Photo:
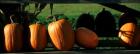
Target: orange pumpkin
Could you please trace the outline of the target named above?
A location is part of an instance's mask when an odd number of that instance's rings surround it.
[[[49,24],[48,27],[48,32],[53,43],[55,47],[59,50],[68,50],[72,49],[72,48],[74,44],[74,33],[72,29],[72,27],[69,22],[64,19],[59,19],[61,20],[58,20]]]
[[[21,50],[22,46],[22,33],[23,29],[22,25],[21,25],[17,23],[10,23],[12,24],[7,24],[4,28],[5,42],[5,47],[8,53],[9,52],[15,52]]]
[[[136,25],[133,23],[125,23],[125,24],[121,26],[120,30],[118,35],[121,40],[122,44],[126,45],[127,46],[133,46],[134,44],[133,45],[134,41],[134,37],[136,28]]]
[[[45,25],[44,25],[37,23],[35,24],[33,24],[29,26],[30,30],[30,43],[32,48],[36,51],[40,51],[46,48],[47,42],[46,32],[46,28]]]
[[[5,24],[4,31],[5,44],[5,48],[7,52],[16,52],[22,50],[22,45],[23,47],[22,43],[23,43],[22,39],[23,35],[23,26],[22,25],[18,23],[14,23],[14,20],[13,22],[12,17],[15,15],[11,15],[10,17],[11,23],[6,25]]]
[[[98,46],[99,39],[96,33],[84,27],[79,27],[76,31],[76,39],[78,44],[83,47],[89,49],[96,48],[97,44]]]

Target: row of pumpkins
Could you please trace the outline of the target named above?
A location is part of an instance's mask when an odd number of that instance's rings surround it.
[[[85,26],[78,26],[76,30],[73,30],[71,25],[68,21],[63,18],[61,19],[57,19],[54,15],[53,19],[54,21],[49,24],[48,27],[48,31],[46,28],[44,24],[41,24],[37,22],[28,26],[30,35],[29,39],[22,38],[24,37],[23,29],[24,30],[25,30],[22,24],[18,23],[14,23],[14,21],[13,21],[11,16],[10,18],[12,23],[5,25],[4,30],[4,39],[5,45],[4,47],[7,52],[15,52],[22,51],[25,46],[26,48],[26,44],[23,44],[23,42],[29,42],[31,48],[35,51],[40,51],[45,49],[47,45],[48,41],[48,36],[49,36],[53,44],[57,50],[71,50],[75,43],[75,42],[80,46],[89,49],[95,48],[97,47],[99,42],[99,37],[97,33],[96,35],[96,32],[90,28]],[[124,22],[122,22],[122,26],[121,24],[118,34],[118,35],[123,45],[129,47],[139,47],[140,39],[140,33],[139,35],[140,30],[137,26],[136,23],[131,20],[131,17],[128,17],[127,19],[126,15],[129,16],[128,12],[127,14],[126,12],[122,17]],[[46,34],[48,33],[49,35]],[[86,21],[86,18],[85,19]]]
[[[51,39],[54,46],[59,50],[71,50],[75,42],[75,38],[76,39],[78,43],[82,46],[86,48],[94,48],[98,45],[98,41],[99,41],[98,37],[95,32],[92,31],[84,27],[79,27],[75,32],[72,30],[72,26],[71,25],[67,20],[63,19],[56,20],[56,18],[53,19],[55,19],[54,22],[50,23],[48,26],[48,30],[46,29],[45,25],[38,23],[38,22],[34,24],[29,25],[30,33],[30,42],[31,48],[35,51],[40,51],[45,49],[47,45],[48,41],[47,43],[47,36],[50,36]],[[11,19],[12,23],[8,24],[4,27],[4,31],[5,43],[5,48],[7,52],[17,52],[22,50],[24,44],[23,43],[23,29],[24,29],[22,25],[18,23],[14,23]],[[47,35],[47,31],[50,34],[48,35]]]

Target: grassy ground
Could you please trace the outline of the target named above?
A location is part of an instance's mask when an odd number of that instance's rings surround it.
[[[115,10],[101,5],[94,3],[85,4],[83,3],[77,3],[75,4],[54,4],[53,14],[65,14],[69,19],[69,20],[72,24],[73,25],[76,20],[79,16],[80,14],[90,12],[88,13],[92,14],[95,18],[96,16],[100,11],[101,13],[102,8],[106,8],[106,10],[110,11],[115,18],[116,20],[116,24],[118,21],[119,16],[120,18],[121,12]],[[51,6],[47,5],[38,16],[37,18],[41,21],[43,22],[50,21],[45,19],[47,18],[45,17],[50,16],[50,7]],[[139,7],[140,4],[138,3],[122,3],[120,4],[125,5],[133,9],[140,11],[140,5]],[[34,12],[35,9],[34,4],[30,4],[28,7],[27,6],[25,10],[29,11],[30,12]],[[47,22],[46,25],[48,24]]]

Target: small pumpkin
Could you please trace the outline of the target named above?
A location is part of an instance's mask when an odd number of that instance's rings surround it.
[[[76,40],[78,44],[79,45],[83,47],[88,49],[92,49],[96,48],[97,44],[98,46],[99,39],[96,33],[91,30],[88,29],[84,27],[79,27],[76,31]]]
[[[74,32],[73,32],[71,24],[66,20],[64,19],[59,19],[53,22],[48,25],[48,32],[52,41],[52,42],[56,48],[56,49],[61,50],[71,50],[74,44]],[[55,17],[54,19],[56,19]]]
[[[120,28],[119,34],[118,34],[121,41],[122,45],[126,46],[126,48],[131,49],[137,49],[135,48],[137,44],[136,38],[137,39],[136,35],[137,36],[138,36],[137,31],[138,33],[137,26],[137,22],[138,24],[137,20],[133,14],[131,13],[125,12],[127,13],[122,13],[121,17],[120,15],[119,24],[119,30]]]
[[[5,48],[7,52],[16,52],[21,50],[23,45],[22,44],[22,39],[23,35],[22,37],[23,33],[22,35],[23,28],[21,24],[17,23],[15,23],[13,22],[11,16],[10,18],[12,22],[13,23],[7,24],[4,28],[4,32],[5,44]],[[13,16],[13,15],[12,14],[12,16]]]
[[[95,25],[94,20],[94,16],[88,13],[84,13],[80,15],[76,22],[76,27],[75,25],[76,29],[80,27],[85,27],[93,31],[95,31],[95,28],[94,23]]]
[[[47,36],[46,32],[46,28],[45,25],[37,23],[33,24],[32,24],[29,26],[30,30],[30,40],[31,48],[32,46],[33,50],[38,51],[40,51],[46,48],[47,44],[47,39],[46,34]]]
[[[124,44],[126,46],[133,46],[134,44],[134,39],[136,27],[136,24],[132,23],[125,23],[125,24],[121,26],[120,30],[118,35],[121,40],[122,44]]]

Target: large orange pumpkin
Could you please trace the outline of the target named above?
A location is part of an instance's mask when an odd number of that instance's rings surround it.
[[[5,47],[8,53],[9,52],[15,52],[21,50],[22,46],[22,32],[23,28],[22,25],[21,25],[17,23],[10,23],[12,24],[7,24],[4,28],[5,42]]]
[[[121,26],[120,30],[118,35],[121,40],[122,44],[124,44],[126,46],[133,46],[134,44],[134,37],[136,28],[136,24],[132,23],[125,23],[125,24]]]
[[[64,19],[59,19],[61,20],[58,20],[49,24],[48,27],[48,32],[53,43],[55,47],[59,50],[68,50],[72,49],[72,48],[74,44],[74,33],[72,29],[72,27],[69,22]]]
[[[30,37],[30,43],[32,48],[36,51],[40,51],[46,48],[47,42],[46,32],[46,28],[45,25],[44,25],[37,23],[35,24],[33,24],[29,26],[30,30],[30,34],[31,32]]]
[[[84,27],[79,27],[76,31],[76,40],[78,44],[79,45],[85,48],[90,49],[96,48],[97,44],[98,46],[99,39],[96,33]]]

